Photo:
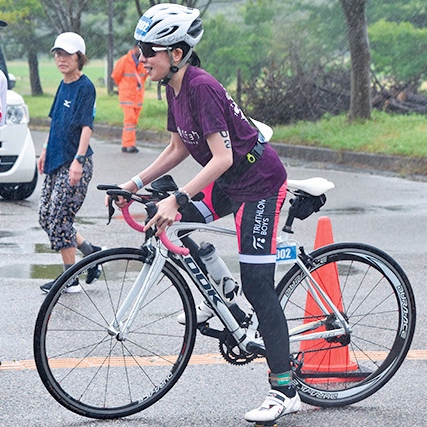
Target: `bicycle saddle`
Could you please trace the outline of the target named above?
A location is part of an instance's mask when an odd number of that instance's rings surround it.
[[[314,196],[318,196],[335,187],[334,183],[323,178],[319,177],[312,178],[301,180],[292,180],[288,179],[287,183],[289,189],[294,190],[299,190]]]
[[[165,175],[161,177],[152,182],[151,185],[152,189],[163,192],[171,192],[179,190],[175,182],[172,177],[173,176],[167,175]]]

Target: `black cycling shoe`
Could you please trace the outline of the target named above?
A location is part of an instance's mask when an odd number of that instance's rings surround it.
[[[70,283],[69,283],[65,289],[66,294],[67,293],[77,293],[81,291],[81,287],[79,283],[79,279],[77,278]],[[40,286],[40,288],[43,292],[48,293],[56,282],[57,279],[53,280],[55,281],[48,282]]]
[[[122,147],[122,152],[129,153],[138,153],[139,151],[137,147],[136,146],[133,146],[129,147]]]
[[[95,282],[99,277],[101,274],[101,270],[99,266],[94,266],[96,267],[89,268],[87,272],[86,281],[87,284],[91,284]]]
[[[99,266],[98,265],[93,267],[92,267],[87,270],[86,282],[87,284],[91,284],[95,282],[100,276],[101,274],[101,270]],[[103,248],[96,246],[92,245],[93,251],[92,253],[100,251]]]

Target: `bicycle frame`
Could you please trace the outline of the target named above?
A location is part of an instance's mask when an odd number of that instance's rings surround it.
[[[233,337],[241,350],[251,353],[255,350],[258,353],[262,354],[264,350],[264,344],[257,338],[258,322],[256,312],[245,313],[251,317],[247,328],[242,328],[222,299],[214,284],[204,273],[191,254],[185,255],[172,254],[159,239],[151,236],[143,246],[151,252],[148,261],[140,272],[131,290],[118,310],[116,316],[111,322],[109,329],[111,334],[117,336],[119,340],[125,340],[133,322],[144,302],[146,296],[151,288],[159,279],[163,266],[168,258],[177,268],[183,268],[204,297],[211,305],[220,320]],[[351,329],[342,314],[309,271],[300,255],[295,262],[307,276],[306,280],[308,291],[325,316],[325,318],[306,323],[290,330],[290,341],[294,342],[329,338],[350,333]],[[178,235],[185,231],[188,235],[195,231],[234,236],[237,233],[233,230],[209,224],[195,223],[183,223],[175,222],[167,231],[167,237],[173,243],[182,244]],[[310,333],[310,332],[325,324],[325,320],[332,312],[342,327],[336,329]],[[130,311],[122,325],[123,318],[131,306]],[[330,307],[329,311],[323,301]]]

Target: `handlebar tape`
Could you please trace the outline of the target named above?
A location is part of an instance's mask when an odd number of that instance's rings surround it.
[[[189,248],[183,247],[176,245],[170,241],[165,232],[162,232],[158,237],[165,247],[170,251],[177,254],[182,255],[189,255]],[[129,211],[129,207],[133,201],[130,201],[126,206],[122,208],[123,217],[128,224],[130,226],[134,229],[140,232],[144,232],[145,226],[135,221],[131,215]],[[175,216],[175,221],[179,221],[181,218],[181,214],[177,213],[176,218]]]

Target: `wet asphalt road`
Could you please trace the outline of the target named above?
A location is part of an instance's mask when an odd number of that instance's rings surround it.
[[[162,427],[191,426],[234,427],[250,425],[243,420],[244,412],[259,404],[268,390],[265,365],[259,362],[240,367],[223,364],[189,366],[177,385],[159,402],[145,411],[125,419],[110,421],[90,420],[71,413],[54,401],[45,389],[32,365],[32,337],[34,321],[43,298],[38,286],[56,275],[60,269],[60,256],[50,251],[47,238],[37,224],[37,208],[41,183],[40,179],[35,193],[25,201],[13,203],[0,200],[0,316],[2,328],[0,335],[0,360],[4,363],[0,368],[0,427],[30,426],[115,426]],[[295,220],[296,238],[309,249],[313,246],[318,216],[326,215],[331,218],[335,241],[359,241],[374,245],[390,253],[404,268],[414,288],[418,311],[417,328],[411,355],[391,381],[373,396],[360,403],[337,410],[324,410],[304,405],[300,413],[281,419],[277,426],[300,427],[310,425],[321,426],[410,426],[419,427],[427,425],[427,417],[425,383],[427,375],[426,293],[427,211],[427,183],[357,171],[331,169],[328,164],[310,164],[283,159],[291,179],[300,179],[319,176],[332,180],[337,187],[328,193],[328,201],[321,211],[303,222]],[[109,247],[138,244],[140,237],[117,219],[107,226],[102,194],[95,189],[97,183],[121,183],[150,163],[160,151],[155,145],[145,146],[137,155],[123,154],[117,141],[93,140],[95,172],[86,202],[79,215],[78,229],[86,238],[96,244]],[[179,185],[185,184],[187,177],[198,169],[193,162],[187,161],[172,173]],[[217,353],[217,343],[199,335],[194,353]],[[39,153],[44,138],[43,132],[32,132]],[[225,225],[232,225],[229,219],[223,219]]]

